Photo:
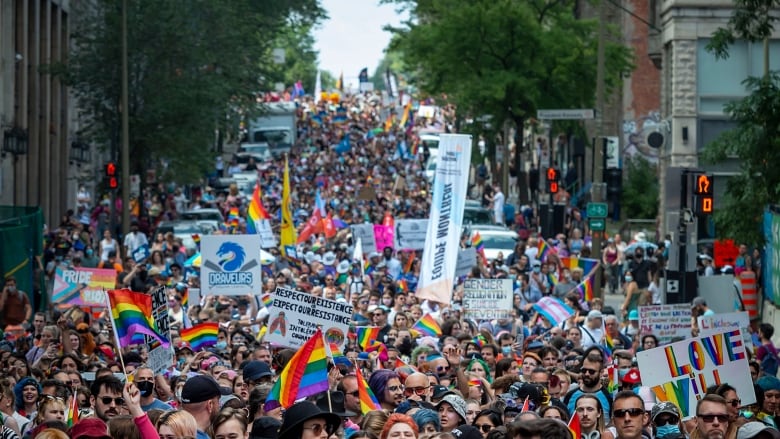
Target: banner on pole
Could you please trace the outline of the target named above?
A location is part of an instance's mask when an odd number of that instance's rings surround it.
[[[471,271],[473,267],[477,265],[477,255],[476,248],[472,247],[468,247],[458,252],[455,274],[456,277],[460,277],[468,275]]]
[[[394,231],[395,249],[400,250],[423,250],[428,227],[428,219],[397,219],[395,223]]]
[[[375,243],[374,228],[373,224],[359,224],[350,226],[353,238],[353,242],[357,242],[358,238],[361,239],[363,255],[367,256],[377,251]]]
[[[153,370],[155,374],[161,373],[166,369],[173,365],[174,352],[172,346],[166,347],[161,346],[159,342],[152,337],[146,336],[146,344],[148,351],[148,359],[145,364]],[[170,333],[169,310],[165,287],[161,286],[151,293],[152,299],[152,316],[156,323],[159,333],[171,339]]]

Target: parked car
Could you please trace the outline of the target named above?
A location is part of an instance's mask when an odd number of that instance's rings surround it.
[[[157,228],[157,233],[163,233],[172,232],[175,238],[181,239],[183,246],[189,251],[197,251],[197,245],[191,235],[210,235],[219,228],[214,226],[215,221],[211,220],[194,221],[190,220],[181,220],[179,221],[161,222]]]
[[[491,209],[483,208],[479,202],[480,201],[467,200],[464,206],[463,225],[494,225],[495,223],[493,211]]]
[[[495,260],[500,251],[505,259],[513,252],[519,238],[518,234],[514,231],[499,226],[483,227],[479,227],[473,227],[468,230],[473,240],[474,235],[478,232],[481,238],[485,256],[490,261]]]

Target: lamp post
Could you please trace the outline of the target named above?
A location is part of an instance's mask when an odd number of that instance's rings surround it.
[[[16,171],[16,165],[19,156],[27,154],[28,148],[28,131],[17,126],[5,131],[4,130],[2,150],[4,156],[7,152],[14,156],[13,166],[14,170],[13,177],[13,202],[15,206],[17,204]]]

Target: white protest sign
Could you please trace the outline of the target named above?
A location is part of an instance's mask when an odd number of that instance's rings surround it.
[[[428,219],[399,219],[395,221],[395,230],[394,237],[396,250],[422,250],[424,247],[428,225]]]
[[[275,248],[278,244],[276,237],[273,231],[269,219],[262,219],[255,221],[255,228],[260,239],[262,248]]]
[[[363,254],[367,256],[376,251],[374,228],[373,224],[357,224],[350,227],[352,232],[353,242],[357,242],[358,238],[361,238]]]
[[[173,365],[174,354],[172,346],[166,347],[161,346],[157,340],[149,336],[145,336],[147,349],[149,351],[146,365],[153,370],[156,374],[162,372]],[[152,316],[155,321],[160,334],[170,339],[169,311],[165,287],[161,286],[151,293],[152,299]]]
[[[513,294],[513,280],[509,279],[481,279],[471,278],[465,280],[464,283],[462,306],[466,317],[471,318],[477,321],[504,318],[510,317],[512,312]]]
[[[201,248],[201,295],[243,295],[252,294],[262,290],[262,270],[259,258],[261,244],[260,235],[206,235],[202,237]]]
[[[749,331],[750,321],[747,311],[740,311],[742,312],[722,313],[706,316],[697,316],[697,323],[700,336],[706,336],[725,331],[741,330],[746,346],[752,346],[752,339]]]
[[[187,296],[188,295],[186,307],[190,307],[200,305],[201,297],[201,292],[200,288],[188,288]]]
[[[672,304],[668,305],[661,305],[639,306],[639,316],[640,334],[653,333],[662,344],[668,343],[677,338],[688,338],[691,334],[691,307],[687,304]]]
[[[643,385],[650,387],[658,400],[671,402],[681,409],[683,418],[689,418],[695,415],[697,401],[705,395],[707,387],[727,383],[735,388],[744,406],[755,403],[756,399],[750,373],[747,354],[740,330],[736,330],[685,340],[650,350],[638,352],[636,356]]]
[[[353,307],[347,304],[288,289],[277,287],[272,297],[273,301],[270,309],[268,330],[264,340],[276,345],[297,348],[303,346],[316,331],[317,327],[321,327],[327,341],[336,345],[342,347],[346,339],[349,324],[353,314]]]
[[[456,265],[455,276],[459,277],[468,275],[471,271],[473,267],[477,265],[477,255],[476,248],[472,247],[468,247],[458,252],[458,256]]]

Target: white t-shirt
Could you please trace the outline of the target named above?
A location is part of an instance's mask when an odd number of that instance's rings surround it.
[[[498,224],[505,224],[504,217],[504,206],[505,198],[503,193],[500,190],[495,193],[493,200],[493,205],[495,221]]]
[[[125,248],[127,248],[130,254],[131,254],[140,247],[144,245],[148,245],[148,241],[146,237],[141,231],[133,233],[133,232],[129,233],[125,236],[124,243]]]

